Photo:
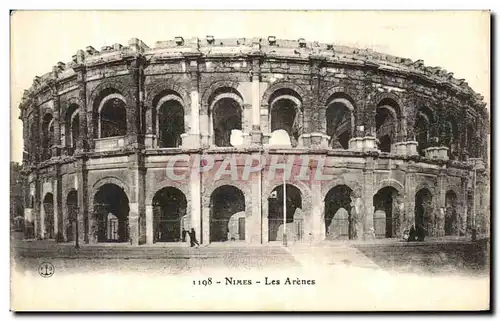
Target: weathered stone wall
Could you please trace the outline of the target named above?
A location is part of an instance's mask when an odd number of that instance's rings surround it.
[[[457,196],[457,235],[468,233],[466,226],[471,212],[467,199],[467,190],[482,190],[475,203],[482,234],[489,230],[488,184],[487,171],[488,154],[485,136],[489,133],[489,121],[482,98],[473,92],[467,84],[441,68],[424,66],[422,62],[385,55],[365,50],[299,41],[248,39],[214,40],[195,39],[160,42],[151,49],[140,40],[132,39],[127,47],[116,44],[98,51],[91,47],[78,51],[69,64],[58,63],[50,73],[34,79],[34,85],[26,92],[20,107],[26,153],[22,163],[31,176],[30,185],[34,201],[31,205],[37,237],[45,237],[43,199],[49,191],[54,197],[54,235],[65,241],[68,216],[65,204],[69,191],[78,191],[78,232],[80,242],[96,242],[91,232],[94,196],[103,184],[115,184],[124,190],[129,202],[130,239],[133,244],[153,243],[153,197],[163,187],[175,187],[186,196],[189,223],[203,243],[209,242],[210,200],[213,191],[226,184],[240,189],[245,198],[245,242],[264,243],[268,241],[268,197],[274,188],[282,184],[279,177],[274,181],[268,181],[269,167],[251,175],[248,180],[235,180],[227,176],[214,180],[215,170],[181,181],[172,180],[165,174],[170,165],[179,174],[191,172],[199,154],[206,153],[216,157],[215,169],[232,156],[237,160],[238,174],[242,174],[245,156],[260,156],[271,136],[271,112],[273,102],[281,95],[296,103],[299,137],[296,149],[281,149],[278,154],[297,155],[315,155],[310,167],[314,171],[320,158],[329,181],[288,181],[302,193],[303,241],[321,241],[325,239],[325,196],[334,186],[345,185],[351,190],[350,217],[353,223],[353,238],[371,239],[374,235],[374,194],[386,187],[394,189],[393,210],[399,221],[396,236],[401,236],[415,221],[415,194],[425,188],[432,196],[430,236],[444,236],[441,208],[445,207],[445,193],[452,190]],[[241,106],[243,146],[225,149],[214,146],[213,103],[222,97],[230,97]],[[165,100],[178,101],[184,110],[184,130],[181,146],[159,150],[158,109]],[[98,107],[108,93],[120,94],[125,104],[127,128],[123,138],[99,138],[97,129],[100,118]],[[333,99],[343,99],[353,119],[348,150],[332,149],[329,144],[327,110]],[[379,107],[389,105],[396,119],[394,138],[390,153],[382,152],[377,147],[376,119]],[[418,139],[415,127],[417,116],[422,113],[427,117],[429,146],[424,155],[417,154]],[[54,141],[47,160],[42,148],[44,117],[51,114]],[[75,151],[69,139],[72,125],[68,118],[77,106],[80,137]],[[471,176],[474,167],[480,178],[474,188]],[[454,126],[451,137],[445,124],[451,119]],[[168,162],[176,157],[184,157],[185,161]]]

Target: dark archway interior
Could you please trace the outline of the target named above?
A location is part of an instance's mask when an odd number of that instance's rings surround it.
[[[345,185],[338,185],[329,190],[325,198],[325,212],[324,216],[325,222],[325,237],[327,240],[340,239],[353,239],[355,233],[352,229],[351,224],[351,197],[352,189]]]
[[[51,193],[47,193],[45,197],[44,196],[43,204],[45,216],[44,220],[45,226],[45,238],[52,239],[54,238],[54,209],[53,194]]]
[[[74,189],[68,193],[66,204],[68,219],[68,224],[66,227],[66,233],[68,242],[75,241],[77,224],[78,206],[78,200],[77,193]]]
[[[170,100],[165,102],[160,106],[158,114],[159,130],[159,146],[162,148],[168,148],[177,147],[181,146],[181,134],[183,134],[185,130],[184,125],[184,111],[182,106],[179,102],[174,100]]]
[[[245,211],[245,197],[242,191],[234,186],[224,185],[213,191],[210,200],[210,242],[214,242],[229,241],[228,237],[231,233],[229,224],[232,216],[237,213]],[[244,230],[239,232],[244,233]]]
[[[214,141],[216,146],[223,147],[230,147],[231,145],[230,141],[231,135],[231,131],[234,129],[242,130],[242,120],[241,107],[238,102],[231,98],[223,98],[215,103],[213,111],[213,121]]]
[[[100,187],[94,198],[94,215],[97,222],[97,238],[98,242],[127,242],[129,238],[128,218],[129,212],[129,200],[122,188],[114,184],[108,183]]]
[[[66,146],[69,147],[68,151],[69,155],[72,155],[77,146],[77,141],[79,137],[80,128],[79,123],[79,116],[78,111],[75,115],[75,111],[78,109],[78,105],[74,104],[71,104],[66,111],[66,117],[65,121],[66,127],[66,132],[65,136]]]
[[[326,112],[327,124],[327,135],[330,136],[330,141],[329,145],[333,148],[339,148],[348,149],[349,145],[349,140],[351,136],[352,129],[351,120],[352,115],[348,107],[344,104],[340,102],[335,102],[329,105]]]
[[[172,187],[167,187],[158,191],[153,198],[153,207],[154,225],[153,230],[155,242],[180,242],[182,239],[182,229],[186,228],[183,224],[183,219],[187,212],[187,201],[185,195],[179,189]]]
[[[378,141],[378,146],[380,151],[389,153],[391,150],[391,145],[394,141],[396,132],[396,120],[387,107],[382,106],[377,108],[375,120],[376,124],[376,133]]]
[[[283,188],[283,184],[273,189],[268,200],[268,240],[271,241],[281,240],[281,235],[278,235],[280,231],[280,227],[283,228],[284,217],[283,196],[284,198]],[[287,225],[287,234],[289,238],[299,240],[303,238],[302,218],[294,217],[298,208],[302,210],[302,196],[300,190],[293,185],[287,184],[286,187],[286,213],[287,211],[286,224],[295,223],[295,235],[288,235],[289,228]]]
[[[292,146],[296,146],[299,137],[299,133],[296,129],[295,123],[297,115],[296,110],[296,106],[294,102],[288,99],[280,99],[272,106],[271,115],[271,132],[281,129],[286,131],[290,139]]]
[[[125,103],[121,99],[117,98],[113,98],[107,101],[106,101],[100,112],[101,129],[101,133],[100,138],[123,136],[127,134],[126,112]]]
[[[445,231],[445,235],[458,235],[458,226],[457,207],[456,209],[457,203],[457,198],[456,194],[452,191],[448,191],[445,196],[445,202],[446,206],[445,213],[445,226],[444,224]]]
[[[415,199],[415,227],[422,226],[426,231],[426,235],[430,234],[432,230],[432,225],[431,227],[432,221],[433,210],[432,201],[432,195],[428,189],[424,188],[416,192]]]
[[[430,130],[430,126],[428,118],[423,115],[422,113],[418,113],[415,123],[415,134],[418,144],[418,152],[421,156],[425,156],[425,149],[429,147],[429,141],[430,139],[429,134]]]
[[[52,123],[53,118],[51,114],[46,114],[43,119],[42,126],[42,160],[46,160],[51,158],[51,150],[50,150],[54,143],[54,128],[53,121]]]
[[[398,193],[396,189],[392,187],[384,187],[375,194],[373,198],[374,210],[375,210],[374,217],[374,224],[375,236],[384,238],[391,238],[396,236],[397,225],[396,218],[394,215],[394,198]],[[383,211],[386,215],[377,215]]]

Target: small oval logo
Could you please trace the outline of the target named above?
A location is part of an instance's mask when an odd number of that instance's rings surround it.
[[[42,277],[46,278],[50,277],[55,273],[55,269],[53,265],[52,264],[47,262],[44,262],[40,264],[38,268],[38,272]]]

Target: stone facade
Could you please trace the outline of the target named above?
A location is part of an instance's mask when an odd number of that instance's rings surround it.
[[[177,174],[189,171],[200,155],[215,156],[214,170],[230,156],[243,165],[248,156],[312,155],[315,159],[307,165],[312,169],[322,164],[329,181],[288,180],[287,190],[298,199],[287,205],[294,214],[286,226],[292,240],[306,242],[317,242],[333,239],[371,239],[375,237],[399,237],[413,225],[422,223],[430,236],[467,235],[475,225],[480,233],[489,234],[489,180],[487,138],[489,134],[489,116],[481,97],[461,79],[438,67],[426,67],[421,60],[413,61],[370,51],[313,42],[266,39],[185,39],[178,37],[172,41],[158,42],[153,49],[137,39],[132,39],[127,46],[116,44],[98,51],[91,47],[77,51],[70,63],[58,63],[49,74],[36,78],[20,104],[25,150],[23,166],[29,178],[26,212],[32,220],[37,238],[54,238],[62,242],[73,242],[77,237],[81,244],[114,241],[122,241],[137,245],[179,240],[181,228],[193,228],[203,244],[226,239],[226,226],[237,226],[227,233],[227,240],[263,243],[279,239],[283,226],[279,224],[283,209],[271,195],[284,192],[281,179],[268,180],[269,166],[250,174],[249,180],[234,180],[226,175],[215,181],[212,170],[182,181],[171,180],[165,171],[172,165]],[[272,134],[279,129],[287,131],[292,147],[269,147]],[[241,143],[236,146],[227,143],[232,129],[240,130]],[[232,219],[223,215],[239,213]],[[171,162],[181,156],[183,161]]]

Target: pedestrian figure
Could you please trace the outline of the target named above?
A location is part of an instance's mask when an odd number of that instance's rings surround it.
[[[408,242],[415,241],[416,241],[416,231],[413,225],[412,225],[410,229],[408,238]]]
[[[417,226],[416,233],[417,237],[417,241],[424,241],[425,237],[425,231],[424,227],[420,224],[418,225]]]
[[[188,232],[190,237],[190,246],[193,247],[194,247],[195,243],[199,248],[200,245],[197,240],[196,238],[196,234],[194,228],[193,229],[192,227],[190,232]]]
[[[186,242],[186,236],[187,232],[183,227],[182,234],[182,242]]]

